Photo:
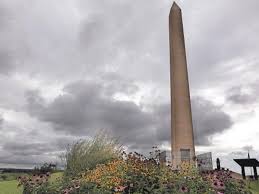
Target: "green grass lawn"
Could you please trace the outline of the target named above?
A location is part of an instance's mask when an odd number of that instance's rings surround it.
[[[50,182],[52,182],[52,183],[56,181],[56,179],[61,178],[63,176],[63,172],[56,172],[58,173],[53,173],[50,178]]]
[[[17,188],[17,183],[19,183],[15,180],[11,180],[13,181],[4,181],[0,182],[0,194],[22,194],[22,190],[21,186],[20,188]]]
[[[25,175],[26,174],[20,173],[2,173],[0,177],[0,194],[22,194],[22,187],[18,188],[17,187],[18,182],[17,181],[17,177]],[[3,180],[2,176],[5,176],[5,180]]]
[[[250,185],[250,189],[253,193],[254,194],[259,194],[259,181],[253,181],[255,182],[251,182]]]

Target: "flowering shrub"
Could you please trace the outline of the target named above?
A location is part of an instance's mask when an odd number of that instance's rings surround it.
[[[83,175],[83,179],[87,182],[91,182],[100,185],[106,189],[111,189],[117,187],[118,187],[123,184],[124,180],[126,174],[125,171],[127,168],[127,164],[122,160],[115,160],[105,165],[103,164],[97,165],[97,167],[95,169],[84,174]]]
[[[213,189],[219,193],[220,194],[226,193],[227,194],[234,194],[236,193],[241,194],[245,194],[252,193],[247,190],[245,182],[241,180],[237,180],[232,178],[231,173],[229,170],[213,170],[215,171],[211,171],[204,173],[203,174],[203,178],[208,181],[209,181]]]
[[[79,180],[73,180],[67,184],[66,188],[64,188],[60,191],[64,194],[67,194],[74,193],[80,190],[80,186],[81,184]]]
[[[207,193],[210,189],[208,182],[204,181],[195,169],[191,166],[187,164],[182,164],[182,169],[178,172],[174,172],[170,166],[164,166],[154,159],[149,159],[137,153],[131,154],[133,153],[128,154],[128,155],[124,153],[122,158],[109,163],[105,165],[100,165],[95,169],[91,171],[86,172],[82,177],[85,182],[91,182],[99,186],[104,189],[108,190],[112,190],[118,193],[164,193]]]
[[[86,170],[82,173],[78,173],[76,177],[70,177],[64,176],[62,180],[51,183],[49,180],[49,174],[45,174],[35,175],[31,177],[22,177],[19,179],[20,185],[23,185],[25,189],[23,194],[78,194],[82,193],[93,194],[171,194],[180,194],[184,193],[189,194],[250,194],[244,182],[233,179],[229,171],[213,171],[201,174],[200,174],[195,166],[187,162],[181,164],[179,170],[174,170],[169,164],[168,166],[161,164],[155,157],[151,158],[147,158],[140,154],[134,153],[126,154],[124,151],[120,156],[104,164],[99,164],[94,168],[90,170]]]
[[[32,193],[37,191],[39,188],[46,187],[47,183],[48,185],[49,176],[50,178],[50,173],[48,172],[44,174],[38,174],[40,175],[34,174],[30,177],[26,176],[22,176],[18,177],[18,187],[21,186],[23,186],[24,190],[23,193],[26,194]]]

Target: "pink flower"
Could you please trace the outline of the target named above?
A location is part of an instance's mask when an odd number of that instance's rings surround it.
[[[188,188],[184,186],[182,186],[180,190],[180,191],[184,193],[188,192]]]
[[[128,186],[123,187],[125,186],[119,186],[114,189],[116,192],[120,192],[124,191],[127,187]]]

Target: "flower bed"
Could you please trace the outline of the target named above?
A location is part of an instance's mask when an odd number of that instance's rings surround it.
[[[35,175],[34,177],[20,178],[20,184],[23,185],[26,190],[26,194],[34,193],[37,194],[58,194],[62,193],[67,194],[83,194],[81,193],[94,194],[152,194],[186,193],[195,194],[249,194],[250,192],[246,188],[244,181],[238,181],[232,178],[229,171],[213,171],[201,174],[200,174],[195,166],[187,163],[182,164],[179,171],[174,171],[170,165],[166,166],[162,165],[154,158],[147,158],[140,154],[136,153],[127,154],[124,152],[121,157],[105,164],[97,165],[93,170],[87,170],[76,177],[66,177],[53,183],[49,183],[47,175]]]

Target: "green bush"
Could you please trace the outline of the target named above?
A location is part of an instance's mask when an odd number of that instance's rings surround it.
[[[79,141],[68,147],[66,152],[63,157],[66,163],[64,176],[69,177],[75,177],[79,175],[87,170],[90,170],[95,168],[97,164],[104,164],[110,161],[119,157],[121,152],[121,146],[116,138],[111,138],[103,132],[96,136],[92,139],[88,140],[83,140]]]
[[[0,177],[3,181],[7,180],[8,176],[4,174],[0,176]]]
[[[51,172],[52,173],[56,171],[57,164],[56,166],[56,164],[48,163],[45,162],[44,164],[38,167],[36,167],[33,169],[32,174],[44,174],[48,172]]]

